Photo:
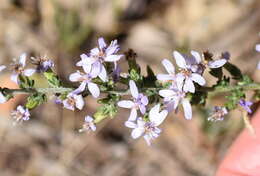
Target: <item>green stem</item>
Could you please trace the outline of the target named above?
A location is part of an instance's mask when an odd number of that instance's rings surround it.
[[[73,88],[66,88],[63,87],[59,88],[32,88],[16,89],[12,89],[4,88],[3,91],[8,94],[29,94],[38,92],[43,93],[49,93],[53,94],[58,93],[63,93],[70,92],[74,90]],[[204,87],[200,90],[203,90],[209,92],[210,96],[214,96],[220,93],[223,93],[230,92],[237,89],[252,90],[260,90],[260,84],[258,83],[251,83],[253,84],[244,85],[228,86],[230,87],[221,88],[215,87],[217,88]],[[114,90],[112,91],[102,91],[102,93],[110,93],[120,95],[122,96],[126,95],[130,95],[130,90]],[[159,91],[161,89],[157,88],[143,88],[142,91],[151,90],[155,91]]]

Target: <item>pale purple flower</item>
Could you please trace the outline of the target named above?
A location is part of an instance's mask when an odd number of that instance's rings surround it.
[[[209,121],[220,121],[224,120],[225,115],[229,114],[228,113],[227,109],[224,107],[219,106],[215,106],[211,114],[208,118]]]
[[[137,121],[136,123],[132,121],[126,121],[125,124],[126,127],[131,128],[133,129],[131,135],[133,139],[136,139],[142,136],[143,136],[149,146],[151,145],[151,141],[158,137],[161,132],[161,129],[157,127],[165,120],[165,119],[168,113],[167,109],[160,112],[160,104],[156,105],[152,108],[151,109],[149,113],[149,121],[144,121],[141,117],[137,119]]]
[[[105,68],[103,64],[105,62],[113,62],[115,65],[116,68],[116,62],[120,60],[121,59],[123,55],[120,55],[116,53],[120,50],[118,43],[117,45],[117,40],[112,41],[108,47],[103,38],[99,38],[98,41],[98,47],[95,48],[91,50],[91,51],[88,55],[84,54],[81,55],[81,61],[80,61],[75,65],[80,66],[82,66],[85,71],[86,72],[90,72],[91,68],[98,70],[98,76],[103,82],[107,81],[107,73]]]
[[[199,53],[195,51],[191,51],[191,55],[195,58],[196,62],[196,64],[201,64],[205,66],[206,67],[213,68],[217,68],[221,67],[227,62],[227,58],[217,59],[218,60],[207,61],[202,59],[200,54]],[[227,53],[223,54],[227,57],[228,54]]]
[[[221,58],[226,59],[228,62],[230,59],[230,53],[228,52],[224,52],[221,54]]]
[[[171,87],[171,89],[168,89],[160,90],[159,93],[160,96],[164,97],[164,101],[167,107],[168,112],[169,111],[176,110],[181,103],[184,111],[184,115],[187,120],[193,119],[192,118],[192,108],[188,98],[186,98],[186,94],[183,90],[179,89],[176,87]]]
[[[257,44],[255,47],[256,51],[259,52],[260,52],[260,44]],[[260,60],[257,65],[257,69],[259,69],[260,71]]]
[[[63,104],[64,108],[74,111],[75,109],[75,107],[80,110],[82,110],[84,106],[84,100],[82,96],[83,95],[77,95],[76,93],[72,92],[68,94],[65,100],[63,100]]]
[[[138,108],[143,115],[146,111],[146,105],[148,104],[148,100],[147,96],[143,95],[143,94],[138,92],[138,89],[134,81],[132,80],[130,80],[129,83],[130,91],[133,98],[133,102],[132,100],[123,100],[118,102],[118,106],[121,107],[131,109],[130,115],[128,120],[131,121],[135,121],[137,117],[137,109],[138,111]]]
[[[6,70],[6,66],[5,65],[1,65],[0,68],[0,72],[4,70],[5,68]]]
[[[113,70],[112,75],[113,81],[116,82],[120,79],[120,73],[122,72],[121,68],[117,65]]]
[[[185,59],[179,52],[175,51],[173,53],[176,63],[180,68],[180,72],[176,75],[176,82],[179,88],[183,86],[183,90],[186,92],[189,92],[194,93],[195,91],[195,87],[193,82],[195,82],[202,86],[206,84],[206,82],[204,78],[199,74],[198,73],[194,73],[191,69],[191,65],[187,64]]]
[[[11,76],[11,80],[18,84],[19,84],[19,81],[18,76],[21,75],[30,76],[34,73],[35,73],[36,70],[34,69],[25,69],[26,63],[26,55],[24,52],[20,57],[18,62],[14,62],[16,63],[12,64],[13,68],[13,74]]]
[[[45,57],[40,57],[34,58],[36,57],[31,57],[31,61],[33,64],[37,66],[36,71],[40,73],[42,72],[46,72],[47,70],[52,68],[53,66],[54,68],[54,62],[51,60]]]
[[[157,75],[157,79],[164,82],[171,82],[172,84],[172,86],[181,86],[179,87],[181,90],[182,85],[178,85],[176,79],[175,68],[171,62],[167,59],[164,59],[162,62],[163,65],[168,73],[169,74],[159,74]]]
[[[0,102],[1,104],[6,102],[7,100],[5,96],[4,96],[2,92],[0,92]]]
[[[260,52],[260,44],[257,44],[255,47],[256,51],[259,52]]]
[[[247,101],[243,99],[239,100],[239,103],[238,104],[249,113],[252,113],[252,110],[250,108],[253,104],[253,102]]]
[[[28,121],[30,118],[30,113],[28,109],[23,107],[24,106],[19,105],[16,110],[12,111],[11,114],[11,115],[14,119],[15,120],[14,125],[18,123],[22,123],[24,121]]]
[[[86,88],[87,87],[89,91],[92,95],[93,97],[97,98],[100,94],[100,90],[97,84],[93,83],[92,80],[93,78],[97,77],[97,73],[99,73],[94,70],[96,69],[92,69],[92,72],[88,73],[83,73],[79,71],[76,72],[71,74],[69,78],[71,82],[81,82],[80,86],[75,90],[78,93],[83,92]]]
[[[176,76],[175,73],[175,69],[172,63],[167,59],[163,59],[162,63],[164,67],[168,73],[169,74],[159,74],[157,75],[157,79],[163,81],[175,81]]]
[[[0,92],[0,103],[5,103],[7,100],[5,96],[4,96],[2,92]],[[0,68],[0,72],[4,70],[6,67],[5,65],[1,65]]]
[[[96,127],[94,121],[94,119],[90,116],[85,116],[85,121],[82,128],[78,130],[80,131],[78,132],[88,131],[93,130],[91,131],[96,131]]]

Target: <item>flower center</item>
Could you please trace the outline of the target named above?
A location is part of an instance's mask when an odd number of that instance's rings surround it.
[[[19,74],[21,74],[24,70],[23,66],[20,64],[15,64],[14,67],[14,71]]]
[[[186,77],[190,77],[191,73],[191,71],[187,69],[181,69],[181,73]]]

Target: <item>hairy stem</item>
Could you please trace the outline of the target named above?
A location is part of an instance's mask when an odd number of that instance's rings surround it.
[[[41,93],[48,93],[52,94],[59,93],[63,93],[70,92],[74,90],[73,88],[69,88],[62,87],[58,88],[34,88],[14,89],[10,89],[6,88],[2,89],[5,93],[10,94],[14,94],[12,95],[19,94],[30,94],[38,92]],[[247,85],[243,85],[229,86],[224,88],[220,88],[216,87],[217,88],[203,87],[201,90],[209,92],[210,96],[214,96],[220,93],[224,93],[233,91],[237,89],[252,90],[260,90],[260,84],[258,83],[252,83]],[[102,91],[102,93],[108,93],[115,94],[123,96],[124,95],[130,95],[130,90],[128,89],[126,90],[118,90],[106,91]],[[142,91],[151,90],[155,91],[159,91],[161,89],[157,88],[143,88]]]

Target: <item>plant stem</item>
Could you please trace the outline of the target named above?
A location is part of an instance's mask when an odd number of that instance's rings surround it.
[[[2,89],[5,93],[10,94],[14,94],[12,95],[19,94],[30,94],[38,92],[41,93],[49,93],[53,94],[58,93],[63,93],[70,92],[74,90],[73,88],[69,88],[62,87],[58,88],[34,88],[14,89],[10,89],[6,88]],[[250,83],[252,84],[245,85],[241,85],[231,86],[223,88],[221,88],[215,87],[217,88],[204,87],[200,90],[203,90],[209,92],[210,96],[214,96],[220,93],[224,93],[233,91],[237,89],[252,90],[260,90],[260,84],[258,83]],[[128,90],[118,90],[106,91],[102,91],[102,93],[108,93],[115,94],[123,96],[124,95],[130,95],[130,90],[126,89]],[[161,89],[157,88],[145,88],[141,89],[144,91],[149,90],[158,91]]]

